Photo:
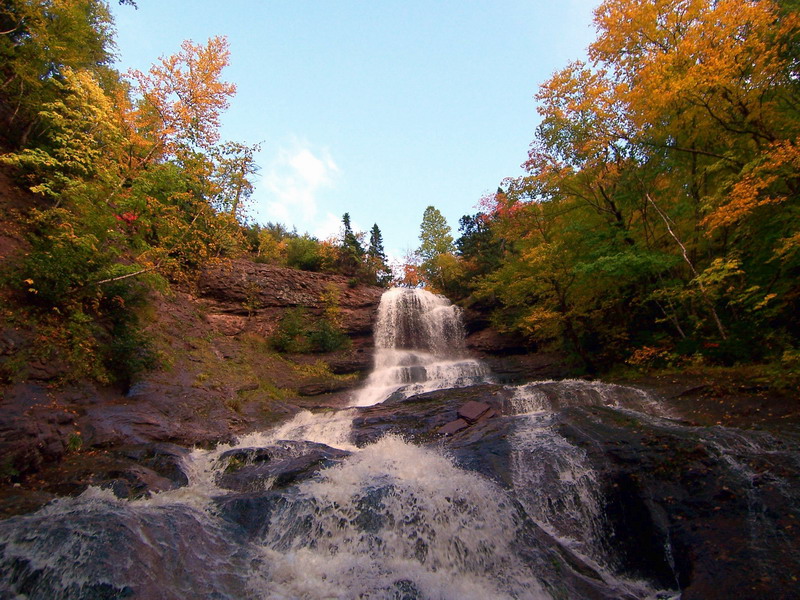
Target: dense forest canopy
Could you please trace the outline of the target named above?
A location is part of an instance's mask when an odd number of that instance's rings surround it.
[[[481,213],[461,219],[462,235],[444,271],[421,270],[429,285],[455,296],[471,296],[494,309],[497,326],[521,333],[537,344],[565,349],[592,370],[624,360],[641,365],[694,362],[726,363],[780,358],[797,368],[800,239],[798,195],[800,156],[800,28],[796,3],[734,0],[661,0],[654,2],[607,0],[594,13],[598,36],[589,49],[590,63],[570,63],[541,86],[536,97],[541,118],[525,165],[527,176],[506,180],[497,194],[485,199]]]
[[[482,203],[480,212],[462,217],[457,240],[439,211],[430,205],[423,216],[419,247],[402,268],[399,284],[428,286],[492,313],[496,327],[523,335],[533,346],[564,350],[587,370],[604,369],[624,361],[639,366],[776,361],[798,370],[800,236],[798,210],[800,151],[800,16],[793,0],[606,0],[595,12],[597,35],[585,62],[575,62],[556,72],[536,93],[540,117],[522,177],[510,179]],[[219,121],[236,88],[222,76],[230,56],[226,39],[218,36],[202,44],[189,41],[145,71],[118,72],[113,67],[114,29],[107,3],[100,0],[7,0],[0,10],[0,117],[3,149],[0,161],[33,196],[29,206],[11,208],[27,233],[26,250],[2,268],[7,297],[19,307],[2,315],[33,327],[83,375],[122,382],[154,362],[135,316],[153,288],[188,281],[209,261],[244,255],[265,263],[346,274],[353,282],[388,284],[392,278],[377,223],[368,234],[352,230],[349,212],[343,215],[340,237],[322,241],[275,224],[250,224],[247,215],[258,147],[220,139]]]

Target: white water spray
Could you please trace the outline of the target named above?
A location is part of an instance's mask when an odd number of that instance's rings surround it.
[[[353,398],[351,406],[371,406],[392,396],[405,397],[439,389],[468,386],[485,379],[490,373],[484,364],[466,355],[463,325],[459,308],[452,304],[445,298],[420,289],[393,288],[382,295],[375,330],[375,357],[374,368],[365,385]]]
[[[323,472],[319,478],[300,485],[300,498],[275,515],[262,545],[265,569],[255,587],[266,598],[437,598],[443,600],[510,598],[537,600],[550,598],[528,566],[515,553],[520,527],[519,516],[504,492],[476,474],[459,469],[438,452],[409,444],[389,435],[339,465]],[[297,523],[308,523],[308,529],[298,530]]]

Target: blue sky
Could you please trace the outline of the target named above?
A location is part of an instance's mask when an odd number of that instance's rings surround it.
[[[482,196],[495,190],[504,177],[519,175],[538,120],[533,95],[554,71],[585,57],[585,49],[595,35],[591,19],[598,0],[265,0],[212,0],[170,1],[138,0],[138,10],[112,2],[118,34],[118,69],[146,69],[160,57],[176,53],[185,38],[200,43],[215,35],[227,36],[233,56],[223,78],[237,85],[238,91],[223,119],[222,139],[250,143],[263,142],[257,160],[261,168],[249,212],[255,222],[277,221],[324,239],[338,233],[343,212],[349,212],[355,229],[365,231],[378,223],[388,252],[398,258],[418,245],[419,226],[426,206],[434,205],[447,217],[456,238],[459,217],[474,213]]]

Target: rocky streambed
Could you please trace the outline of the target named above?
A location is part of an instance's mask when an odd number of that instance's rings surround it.
[[[348,293],[354,346],[327,356],[278,356],[263,347],[264,337],[280,316],[279,307],[244,302],[254,289],[245,277],[240,286],[209,282],[199,296],[185,296],[160,318],[174,356],[173,369],[148,375],[124,394],[85,383],[57,387],[47,371],[4,389],[0,427],[5,472],[0,498],[0,598],[182,598],[203,595],[219,598],[599,598],[797,598],[800,567],[800,417],[792,394],[777,395],[745,378],[691,372],[646,378],[620,385],[566,379],[558,357],[527,353],[487,330],[475,330],[467,343],[492,366],[492,376],[466,352],[453,319],[459,314],[438,300],[392,297],[437,316],[434,324],[413,320],[377,335],[379,355],[367,395],[363,383],[374,352],[360,322],[377,311],[375,290]],[[331,281],[320,278],[316,289],[297,279],[298,289],[280,302],[309,302]],[[291,275],[258,266],[246,275],[258,281]],[[450,336],[447,343],[432,343],[428,328]],[[424,340],[420,344],[394,341],[410,336]]]
[[[30,516],[10,519],[0,526],[0,549],[21,543],[17,530],[44,547],[55,539],[46,511],[64,511],[92,532],[87,510],[102,520],[112,513],[124,532],[133,518],[144,530],[181,527],[203,540],[212,534],[215,569],[232,572],[214,583],[220,597],[272,597],[277,560],[323,560],[331,548],[319,549],[318,535],[344,535],[333,555],[340,557],[346,545],[350,561],[362,561],[364,552],[382,553],[401,528],[413,543],[365,568],[376,577],[403,559],[417,565],[406,580],[395,571],[371,597],[427,598],[438,587],[429,581],[440,552],[498,552],[509,565],[462,555],[450,576],[462,577],[466,598],[475,580],[510,597],[573,598],[794,598],[798,590],[800,501],[800,435],[788,419],[761,430],[699,425],[670,412],[670,405],[658,396],[632,387],[571,380],[513,385],[484,384],[388,400],[373,406],[299,414],[271,433],[242,438],[239,443],[187,457],[188,450],[169,444],[142,444],[116,448],[139,466],[115,479],[94,482],[109,490],[99,500],[93,491]],[[141,573],[157,560],[148,547],[125,549],[138,556],[103,597],[147,597],[145,581],[159,576]],[[44,597],[102,597],[95,595],[58,596],[63,574],[16,556],[13,577]],[[321,566],[315,575],[293,571],[282,593],[300,593],[296,585],[346,584]],[[235,560],[254,560],[255,549],[269,578],[256,584],[225,556],[236,547]],[[471,529],[512,528],[498,539],[458,542]],[[183,489],[203,498],[200,514],[187,499],[168,499]],[[420,494],[444,495],[446,507],[428,506]],[[207,567],[188,578],[190,588],[212,577]],[[153,500],[121,501],[135,492],[160,492]],[[198,569],[192,554],[180,559],[188,573]],[[398,465],[406,453],[412,453],[413,473]],[[166,542],[177,553],[186,540],[177,537]],[[153,517],[156,505],[173,506],[168,512]],[[536,584],[536,594],[526,596],[521,589]],[[494,523],[494,510],[508,523]],[[86,463],[102,464],[101,454]]]

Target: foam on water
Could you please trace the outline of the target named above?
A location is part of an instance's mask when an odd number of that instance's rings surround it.
[[[319,479],[302,484],[298,501],[286,507],[273,522],[263,544],[266,568],[259,585],[268,598],[394,598],[402,588],[415,590],[421,598],[462,599],[508,598],[549,599],[531,570],[518,558],[514,547],[519,530],[519,517],[506,493],[475,474],[460,470],[438,452],[411,445],[389,435],[336,467],[324,471]],[[307,522],[310,529],[297,531],[297,522]]]
[[[439,389],[468,386],[486,379],[489,374],[488,368],[481,362],[467,356],[465,348],[464,331],[460,310],[445,298],[420,289],[393,288],[382,295],[375,327],[375,352],[374,367],[365,384],[353,397],[351,406],[368,406],[376,404],[390,397],[402,398]]]
[[[79,497],[59,499],[35,513],[0,522],[0,594],[1,598],[64,600],[131,597],[136,589],[136,597],[173,599],[195,597],[201,589],[204,596],[227,600],[247,598],[245,583],[239,573],[244,572],[242,547],[223,522],[206,511],[196,509],[190,504],[175,501],[159,505],[119,500],[108,490],[90,488]]]
[[[616,408],[625,408],[652,415],[665,415],[666,409],[655,398],[643,390],[627,386],[575,379],[538,381],[515,387],[511,405],[512,411],[517,414],[537,412],[552,412],[568,406],[604,406]]]

